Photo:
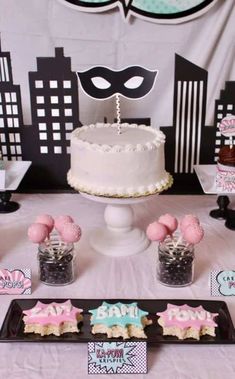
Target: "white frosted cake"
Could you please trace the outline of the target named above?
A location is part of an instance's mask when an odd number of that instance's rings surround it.
[[[156,193],[166,189],[172,185],[172,177],[165,169],[165,161],[164,150],[165,136],[162,132],[150,127],[144,125],[128,124],[121,124],[121,134],[118,134],[118,128],[117,124],[110,124],[98,123],[94,125],[84,126],[75,130],[71,133],[71,168],[68,173],[68,181],[71,186],[79,191],[100,196],[117,197],[136,197]]]

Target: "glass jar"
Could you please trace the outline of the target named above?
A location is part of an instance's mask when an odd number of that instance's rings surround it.
[[[171,239],[169,236],[164,242],[159,243],[158,250],[158,278],[161,283],[167,286],[180,287],[189,285],[193,282],[194,268],[194,246],[184,241],[180,241],[175,238]]]
[[[38,254],[39,273],[39,277],[40,281],[48,285],[57,286],[66,285],[71,283],[74,279],[74,262],[75,258],[74,249],[74,245],[71,243],[67,243],[59,241],[58,237],[54,236],[51,239],[50,243],[43,243],[39,245]]]

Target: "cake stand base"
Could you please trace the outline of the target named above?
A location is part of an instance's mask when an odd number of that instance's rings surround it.
[[[11,192],[7,191],[3,192],[0,192],[0,213],[9,213],[14,212],[19,209],[20,205],[17,203],[13,201],[10,201],[11,196]]]
[[[130,231],[126,233],[122,233],[100,228],[91,233],[90,240],[90,245],[97,251],[105,255],[116,257],[133,255],[141,252],[145,250],[149,246],[149,242],[145,234],[141,229],[135,228]]]
[[[235,230],[235,210],[229,209],[228,206],[230,202],[228,195],[232,196],[235,193],[224,193],[218,190],[216,186],[216,164],[212,165],[195,165],[194,168],[199,180],[203,190],[207,194],[218,194],[217,203],[219,208],[211,210],[209,214],[213,218],[221,220],[225,220],[225,226],[231,230]]]
[[[143,251],[148,247],[150,243],[144,231],[133,226],[134,213],[131,205],[135,203],[146,201],[146,197],[136,198],[119,198],[121,199],[113,198],[108,198],[90,195],[84,193],[80,193],[85,197],[91,200],[106,203],[104,214],[104,218],[106,225],[105,227],[94,230],[90,235],[90,243],[93,248],[100,253],[108,256],[117,257],[134,255]]]

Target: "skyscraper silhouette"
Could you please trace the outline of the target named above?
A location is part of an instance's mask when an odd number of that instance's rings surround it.
[[[175,65],[174,95],[173,116],[173,127],[162,127],[163,132],[167,135],[166,155],[170,157],[168,168],[172,173],[180,174],[187,173],[193,173],[193,166],[200,163],[200,152],[202,129],[205,125],[206,100],[207,90],[207,71],[201,68],[180,56],[176,54]]]
[[[23,125],[23,118],[21,98],[20,87],[21,86],[13,84],[13,80],[11,63],[10,52],[1,52],[1,39],[0,42],[0,147],[2,154],[4,160],[22,160],[21,139],[21,129]]]

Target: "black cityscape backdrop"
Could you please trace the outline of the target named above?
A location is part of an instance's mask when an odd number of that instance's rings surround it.
[[[20,86],[14,83],[11,64],[10,52],[2,52],[0,40],[0,146],[3,160],[32,160],[32,165],[20,185],[19,191],[52,191],[71,190],[67,183],[67,175],[70,165],[70,134],[76,128],[82,126],[79,116],[79,110],[78,81],[76,72],[71,71],[71,57],[65,57],[61,47],[55,48],[55,57],[37,57],[37,71],[29,73],[29,81],[32,121],[32,125],[24,125]],[[221,135],[217,126],[224,116],[235,114],[235,81],[227,81],[221,90],[219,99],[215,99],[214,124],[209,126],[205,125],[207,92],[207,71],[189,61],[176,53],[175,62],[173,116],[173,125],[159,127],[166,135],[165,153],[166,157],[166,169],[174,176],[174,184],[168,193],[198,193],[202,191],[193,169],[194,164],[215,164],[217,160],[220,146],[230,142]],[[148,122],[148,119],[124,119],[137,122]]]

